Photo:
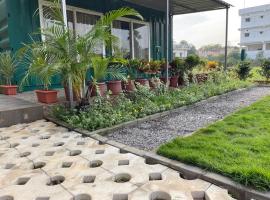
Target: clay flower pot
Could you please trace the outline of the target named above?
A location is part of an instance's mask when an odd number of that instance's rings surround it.
[[[172,87],[177,88],[178,86],[178,84],[179,76],[172,76],[170,79],[170,87]]]
[[[97,83],[97,85],[99,89],[100,95],[104,97],[106,94],[107,90],[107,86],[105,82],[100,82],[102,83]],[[92,90],[88,92],[92,92],[91,93],[92,98],[93,96],[97,96],[97,92],[96,87],[91,86],[90,85],[89,90]]]
[[[9,95],[15,95],[17,94],[17,90],[18,86],[14,85],[1,85],[0,87],[2,94]]]
[[[148,86],[149,88],[149,81],[146,79],[136,79],[136,82],[144,86]]]
[[[136,81],[132,80],[128,80],[127,84],[126,82],[125,84],[126,90],[127,92],[131,92],[135,90],[135,83],[134,82]]]
[[[36,90],[35,93],[36,91],[37,98],[39,102],[49,104],[55,103],[59,100],[57,100],[57,95],[58,91],[54,90]]]
[[[107,83],[108,91],[109,89],[112,93],[112,95],[120,95],[118,94],[122,93],[122,82],[120,81],[108,81]]]

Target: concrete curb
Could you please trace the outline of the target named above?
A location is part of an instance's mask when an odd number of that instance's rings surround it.
[[[97,130],[92,132],[78,128],[73,128],[68,124],[59,120],[47,116],[44,118],[60,126],[67,128],[68,130],[77,132],[81,134],[85,137],[90,137],[100,142],[101,143],[105,143],[111,145],[120,149],[120,151],[125,152],[131,153],[142,157],[146,159],[146,163],[155,164],[161,164],[175,170],[180,172],[184,177],[192,178],[199,178],[226,189],[232,194],[234,198],[241,200],[249,200],[253,199],[260,200],[270,200],[270,192],[265,193],[257,191],[251,188],[249,188],[235,182],[231,179],[224,176],[201,169],[197,167],[187,165],[178,161],[176,161],[160,156],[155,153],[137,149],[115,141],[110,140],[103,136],[109,133],[126,127],[134,126],[147,121],[157,119],[161,117],[167,116],[173,113],[178,113],[192,106],[197,106],[206,101],[213,100],[223,97],[223,96],[249,90],[255,86],[236,90],[220,95],[211,97],[207,99],[198,102],[191,105],[185,106],[169,111],[167,111],[148,116],[147,117],[124,123],[108,128]],[[259,87],[265,87],[263,86],[256,86]]]

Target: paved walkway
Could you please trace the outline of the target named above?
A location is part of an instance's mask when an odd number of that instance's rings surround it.
[[[59,127],[52,123],[41,120],[28,124],[17,125],[7,128],[0,129],[0,199],[3,200],[150,200],[201,200],[205,199],[212,200],[227,200],[231,199],[226,190],[220,188],[214,185],[199,179],[193,180],[187,180],[180,177],[179,173],[162,165],[150,165],[146,164],[144,159],[135,155],[128,153],[121,153],[117,148],[104,144],[99,144],[99,142],[89,138],[83,138],[78,134],[74,132],[68,132],[65,128]]]
[[[227,115],[253,103],[259,99],[270,94],[270,87],[257,87],[239,92],[233,92],[222,96],[217,99],[202,102],[195,106],[190,106],[188,107],[180,113],[170,115],[161,119],[155,120],[140,124],[131,128],[129,127],[112,133],[106,136],[108,138],[130,146],[145,150],[155,150],[159,146],[173,139],[178,136],[185,136],[220,119],[223,119]]]

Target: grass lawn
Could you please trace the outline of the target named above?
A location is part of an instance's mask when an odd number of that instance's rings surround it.
[[[250,106],[239,111],[229,116],[223,120],[215,123],[205,128],[199,130],[192,136],[184,138],[177,138],[170,142],[161,146],[158,150],[158,154],[162,155],[169,158],[181,161],[185,163],[195,165],[205,169],[219,173],[229,177],[238,182],[262,191],[270,191],[270,97],[266,97]]]

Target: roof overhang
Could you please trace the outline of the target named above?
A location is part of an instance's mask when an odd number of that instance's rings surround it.
[[[170,0],[170,14],[173,15],[177,15],[193,13],[200,12],[215,10],[224,9],[231,7],[231,5],[221,0]],[[135,4],[150,8],[161,11],[166,11],[166,0],[124,0]]]

